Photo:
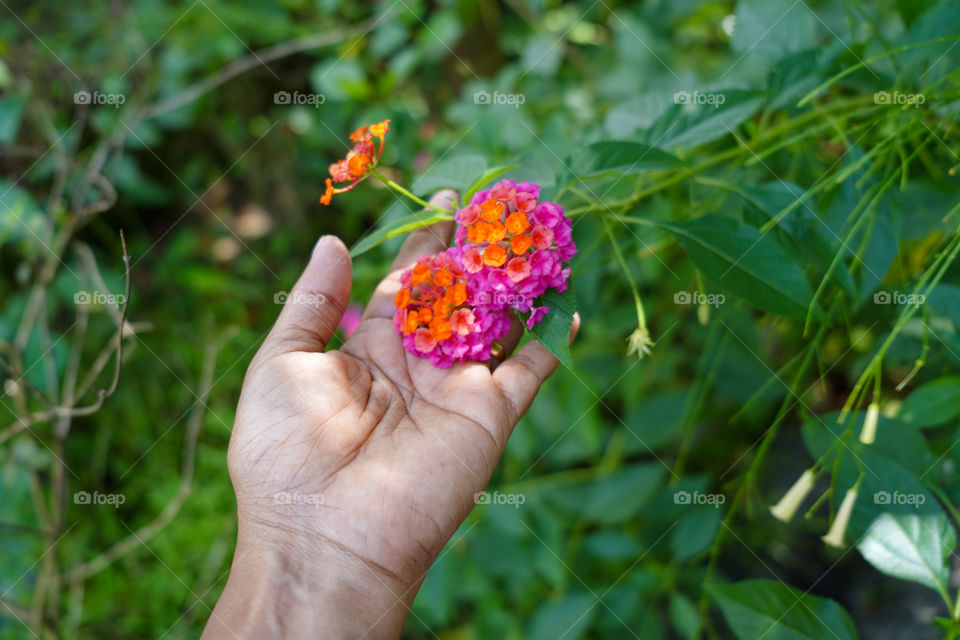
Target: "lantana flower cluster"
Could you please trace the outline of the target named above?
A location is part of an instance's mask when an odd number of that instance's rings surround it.
[[[549,307],[535,303],[551,288],[562,293],[567,287],[571,269],[566,265],[578,250],[572,240],[571,223],[558,204],[539,200],[541,188],[534,183],[503,180],[490,189],[477,192],[468,204],[456,212],[455,246],[433,256],[422,256],[415,266],[401,275],[401,288],[395,299],[394,324],[409,353],[430,359],[434,365],[443,368],[468,360],[483,361],[489,359],[495,342],[503,338],[509,330],[511,311],[527,315],[527,327],[531,329],[549,313]]]
[[[345,157],[329,167],[330,178],[325,179],[325,191],[319,200],[322,204],[329,205],[333,195],[351,190],[371,172],[379,161],[384,149],[385,137],[389,130],[390,119],[358,128],[349,137],[354,144]],[[334,184],[345,185],[335,187]]]

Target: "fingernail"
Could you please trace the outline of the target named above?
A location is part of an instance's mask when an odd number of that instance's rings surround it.
[[[324,235],[319,238],[314,247],[312,251],[311,256],[312,257],[316,256],[321,247],[325,242],[329,241],[330,236]]]

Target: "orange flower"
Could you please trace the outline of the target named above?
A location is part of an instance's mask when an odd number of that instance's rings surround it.
[[[450,322],[444,319],[439,318],[435,318],[429,325],[430,334],[435,340],[440,341],[449,338],[452,334],[452,328]]]
[[[458,282],[449,290],[453,306],[458,306],[465,303],[467,297],[466,284],[462,282]]]
[[[395,295],[395,306],[401,309],[405,308],[409,303],[411,298],[409,289],[402,289]]]
[[[496,244],[506,237],[506,230],[502,222],[497,220],[489,224],[488,232],[486,236],[486,241],[492,244]]]
[[[438,285],[442,287],[446,287],[450,285],[453,281],[453,275],[446,269],[441,269],[434,274],[434,282]]]
[[[369,130],[370,134],[374,136],[380,138],[384,138],[385,134],[389,132],[389,127],[390,119],[388,119],[377,123],[369,125]]]
[[[431,270],[429,266],[425,264],[419,264],[414,267],[411,276],[411,281],[413,285],[417,285],[421,284],[431,277]]]
[[[495,244],[491,244],[483,251],[483,260],[486,265],[493,267],[498,267],[504,264],[507,256],[505,250],[499,245]]]
[[[506,230],[515,234],[523,233],[529,226],[529,222],[527,216],[521,211],[516,211],[509,215],[506,220]]]
[[[488,222],[492,222],[500,219],[504,211],[504,207],[502,203],[494,199],[490,198],[482,202],[480,215],[482,219]]]
[[[407,313],[403,328],[404,335],[408,335],[414,332],[417,328],[419,323],[418,312],[414,310],[412,310]]]
[[[329,172],[331,177],[326,180],[326,189],[320,201],[323,205],[329,205],[334,194],[346,192],[353,188],[361,181],[367,177],[379,161],[385,145],[385,136],[389,131],[389,119],[384,121],[361,127],[352,132],[348,138],[355,144],[344,158],[330,165]],[[333,184],[350,183],[342,187],[334,187]],[[375,138],[379,140],[379,144],[374,143]]]
[[[320,202],[325,205],[329,205],[331,201],[332,197],[335,192],[330,177],[325,180],[326,189],[325,192],[321,197]]]
[[[533,241],[529,235],[521,233],[513,236],[511,240],[511,249],[515,255],[521,255],[527,251],[532,245]]]

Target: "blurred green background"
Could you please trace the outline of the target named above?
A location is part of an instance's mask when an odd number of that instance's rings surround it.
[[[634,198],[628,216],[680,221],[710,213],[761,223],[799,194],[846,170],[862,181],[816,192],[808,204],[827,220],[820,229],[800,207],[777,240],[817,283],[838,250],[835,233],[866,190],[878,146],[899,167],[929,129],[937,132],[878,206],[886,208],[861,241],[887,290],[909,291],[949,226],[942,218],[957,202],[955,117],[957,50],[947,42],[879,60],[850,74],[815,106],[796,103],[833,75],[901,45],[952,35],[960,22],[956,2],[835,0],[494,2],[286,0],[271,4],[145,0],[133,3],[13,3],[0,7],[0,333],[5,382],[0,421],[0,638],[197,638],[225,582],[236,534],[235,507],[225,456],[244,370],[279,310],[274,296],[291,288],[319,234],[335,233],[352,246],[378,225],[416,210],[373,179],[324,208],[318,204],[328,166],[348,149],[347,134],[364,123],[392,119],[381,170],[421,194],[508,161],[522,163],[509,177],[538,181],[567,207]],[[812,366],[794,379],[780,369],[810,343],[799,320],[767,315],[731,291],[717,308],[678,303],[678,292],[718,293],[664,227],[616,225],[616,241],[643,298],[654,348],[646,358],[626,357],[627,338],[638,326],[630,287],[597,215],[576,218],[574,279],[583,325],[573,349],[576,368],[557,371],[513,436],[489,490],[523,496],[523,505],[478,505],[429,574],[406,626],[409,638],[644,638],[734,637],[703,591],[704,580],[772,579],[840,602],[865,638],[939,637],[930,620],[951,614],[933,591],[885,577],[860,558],[823,548],[829,512],[784,526],[765,509],[810,463],[799,429],[812,415],[837,410],[896,319],[889,308],[863,305],[881,280],[856,277],[853,298],[811,349]],[[899,336],[887,356],[893,383],[905,377],[925,342],[933,346],[914,385],[958,367],[956,272],[952,267],[925,311],[938,336],[911,329]],[[614,178],[566,188],[565,177],[585,144],[601,140],[634,140],[671,152],[694,172],[624,171]],[[124,292],[120,228],[131,256],[131,293],[119,386],[98,411],[67,418],[43,415],[45,398],[68,403],[67,389],[79,379],[85,407],[110,385],[119,309],[109,303],[77,307],[77,291]],[[364,302],[402,240],[396,237],[355,261],[354,301]],[[870,111],[874,91],[923,88],[936,84],[923,110]],[[953,427],[928,435],[942,490],[954,496]],[[676,104],[676,91],[723,92],[723,106]],[[122,496],[122,504],[77,504],[80,491]],[[723,504],[686,504],[676,495],[718,495]],[[746,485],[737,516],[721,523],[737,491]],[[882,143],[906,117],[913,118],[893,144]],[[776,129],[811,114],[807,127]],[[746,153],[761,139],[770,154]],[[752,468],[761,441],[766,461]]]

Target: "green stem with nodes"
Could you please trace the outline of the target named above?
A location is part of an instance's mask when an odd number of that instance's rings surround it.
[[[374,169],[370,169],[370,174],[377,178],[390,188],[425,208],[432,209],[444,213],[453,215],[456,211],[435,206],[415,195],[411,192],[397,183],[378,172]]]

